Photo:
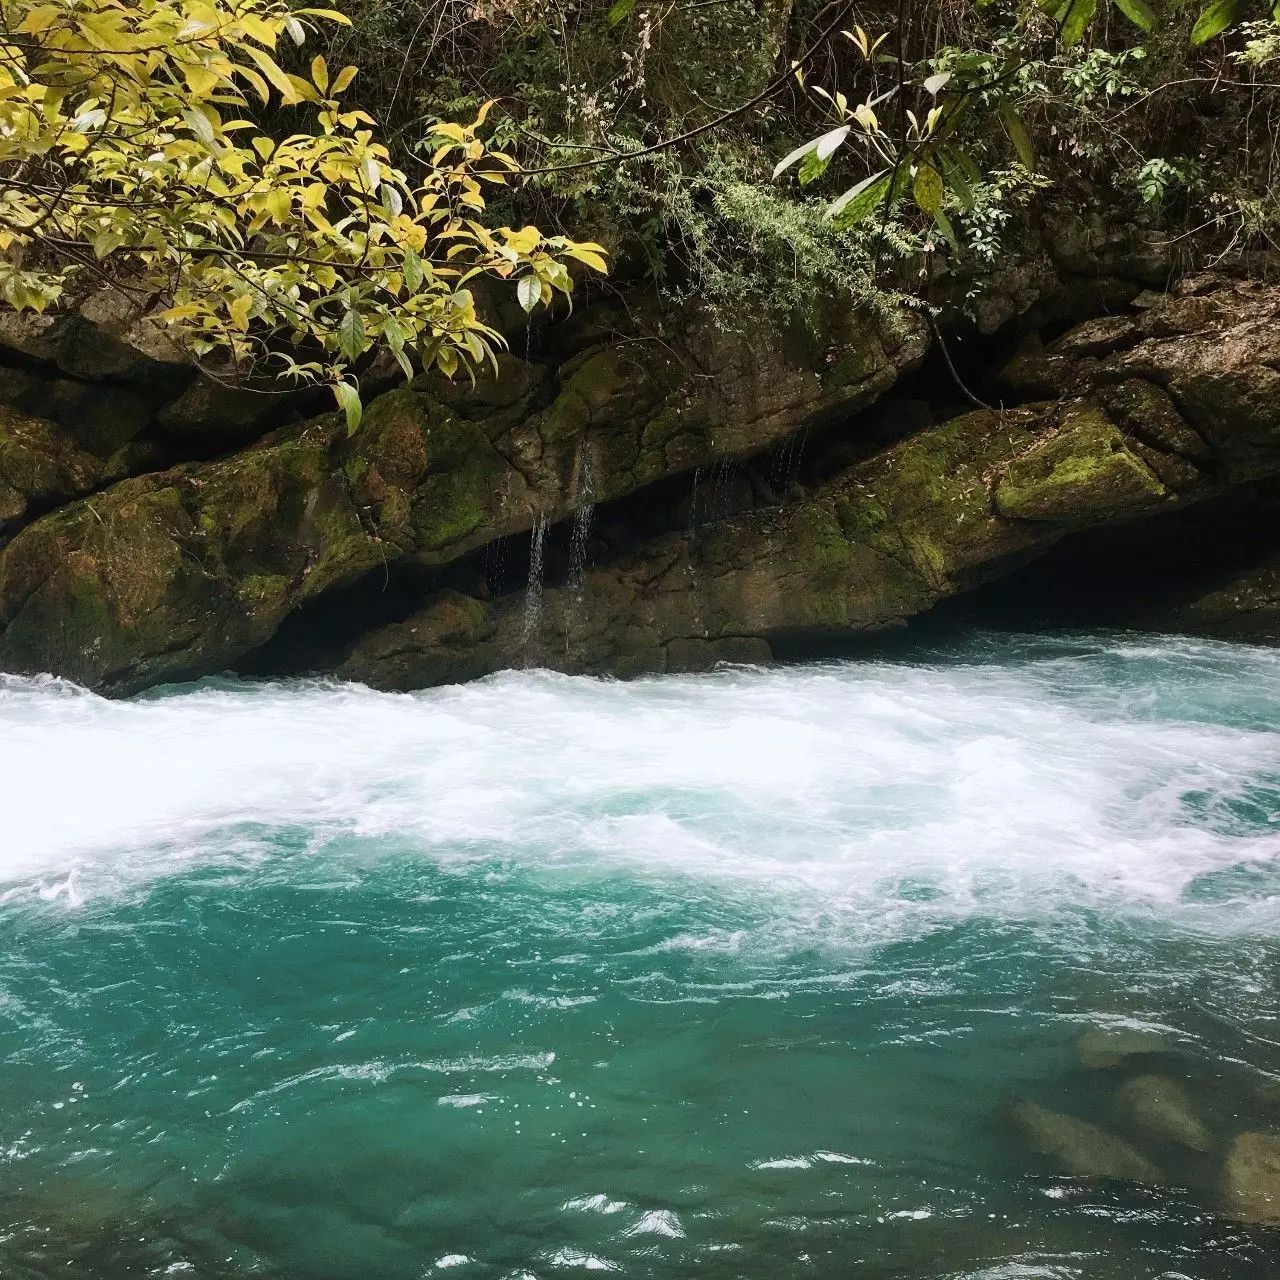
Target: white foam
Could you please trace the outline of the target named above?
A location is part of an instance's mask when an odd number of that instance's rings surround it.
[[[669,1238],[684,1238],[686,1234],[677,1214],[669,1210],[651,1210],[644,1213],[639,1220],[627,1229],[623,1234],[629,1237],[645,1235],[657,1235]]]
[[[593,1195],[573,1198],[564,1202],[561,1207],[565,1212],[591,1212],[609,1215],[625,1210],[628,1206],[626,1201],[613,1199],[603,1193],[597,1193]]]
[[[1183,901],[1190,882],[1213,871],[1276,857],[1280,843],[1265,826],[1246,829],[1204,814],[1252,787],[1274,786],[1280,774],[1280,734],[1264,713],[1280,704],[1280,658],[1263,650],[1150,640],[1090,642],[1067,654],[1030,649],[969,664],[835,664],[618,683],[525,672],[409,697],[323,682],[211,687],[158,698],[113,703],[51,680],[0,679],[0,777],[5,825],[0,876],[10,895],[37,892],[68,907],[152,878],[227,863],[339,886],[363,858],[424,858],[452,866],[490,859],[565,878],[619,874],[712,887],[723,895],[768,893],[784,909],[850,929],[896,934],[976,913],[1018,918],[1077,904],[1213,915]],[[736,949],[743,935],[730,930],[661,945]],[[1239,911],[1217,904],[1221,921],[1240,925],[1274,910],[1265,896]],[[1244,728],[1240,708],[1261,707]]]
[[[560,1268],[606,1271],[616,1271],[621,1269],[617,1264],[600,1256],[581,1250],[567,1247],[556,1250],[548,1255],[547,1260],[549,1265]]]

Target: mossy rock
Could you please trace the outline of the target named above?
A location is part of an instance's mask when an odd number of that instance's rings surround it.
[[[109,472],[102,459],[79,447],[67,432],[50,422],[5,408],[0,408],[0,530],[23,519],[33,507],[38,510],[92,491],[104,482]]]
[[[1006,465],[994,494],[996,512],[1009,519],[1072,523],[1091,522],[1146,510],[1160,504],[1169,493],[1144,460],[1129,448],[1125,437],[1097,406],[1079,406],[1065,411],[1058,431]]]

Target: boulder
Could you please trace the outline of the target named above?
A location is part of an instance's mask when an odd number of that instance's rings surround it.
[[[1127,1027],[1093,1027],[1081,1034],[1076,1045],[1077,1057],[1081,1065],[1090,1069],[1106,1069],[1124,1065],[1134,1058],[1167,1052],[1168,1046],[1164,1038],[1153,1032]]]
[[[0,407],[0,535],[29,516],[81,495],[91,492],[105,481],[109,471],[102,459],[78,446],[69,434],[48,421]]]
[[[1072,1177],[1158,1184],[1164,1181],[1161,1171],[1132,1145],[1096,1124],[1056,1112],[1028,1100],[1021,1100],[1012,1106],[1011,1121],[1029,1147],[1052,1172]]]
[[[269,428],[298,417],[294,407],[311,398],[306,391],[287,387],[262,387],[241,385],[207,376],[198,376],[177,396],[163,405],[155,415],[156,427],[180,446],[205,454],[230,447],[242,447],[260,436]]]
[[[583,671],[669,671],[809,652],[883,630],[1027,563],[1070,536],[1163,512],[1280,474],[1280,411],[1276,407],[1280,288],[1206,280],[1180,295],[1147,299],[1132,314],[1086,323],[1013,363],[1009,383],[1053,391],[1058,401],[968,413],[945,422],[905,419],[900,431],[861,437],[853,412],[870,404],[923,357],[926,331],[910,313],[837,316],[818,331],[722,331],[702,312],[587,317],[539,339],[560,355],[543,363],[505,357],[472,388],[425,377],[369,403],[362,428],[350,441],[334,414],[280,429],[239,453],[112,482],[137,466],[113,456],[91,476],[79,454],[62,459],[25,499],[10,482],[11,541],[0,550],[0,668],[55,672],[115,693],[221,668],[260,646],[301,606],[362,577],[404,566],[422,590],[413,613],[386,611],[325,658],[327,668],[386,687],[417,687],[532,661]],[[536,609],[506,580],[485,581],[476,559],[463,571],[439,571],[497,540],[562,522],[595,503],[608,532],[600,562],[569,588],[551,578]],[[803,440],[812,428],[822,440],[799,483],[755,472],[719,485],[716,518],[691,528],[670,478]],[[618,502],[643,489],[652,503]]]
[[[1254,643],[1280,644],[1280,549],[1247,558],[1243,564],[1226,564],[1146,600],[1124,620],[1132,625]]]
[[[1077,327],[1046,347],[1034,341],[1006,366],[1001,376],[1008,390],[1021,395],[1091,395],[1101,401],[1129,438],[1211,470],[1219,484],[1235,484],[1275,473],[1276,436],[1280,429],[1280,288],[1261,282],[1198,277],[1179,292],[1152,298],[1135,316],[1105,318]]]
[[[1069,466],[1073,443],[1086,463],[1096,446],[1096,433],[1077,424],[1101,419],[1097,406],[1042,407],[1002,413],[976,411],[920,433],[842,471],[803,500],[746,513],[697,529],[656,536],[635,552],[588,570],[579,585],[545,589],[536,625],[531,626],[522,591],[471,602],[467,634],[440,626],[434,600],[408,618],[372,632],[336,664],[339,675],[386,688],[420,687],[532,661],[567,670],[622,674],[701,669],[724,660],[758,659],[890,628],[1062,538],[1064,523],[1008,517],[997,500],[1008,471],[1052,441],[1060,466]],[[1099,469],[1095,491],[1082,478],[1077,485],[1078,502],[1100,520],[1115,513],[1115,489],[1110,471]],[[461,607],[454,593],[443,606],[451,616]],[[1170,500],[1154,489],[1148,498],[1153,506]]]
[[[553,585],[543,593],[541,613],[531,631],[521,592],[491,598],[479,593],[469,608],[474,648],[456,632],[439,628],[431,599],[409,617],[389,623],[331,661],[344,676],[402,689],[532,661],[569,670],[627,672],[697,669],[739,653],[788,655],[892,627],[951,596],[1009,572],[1079,531],[1181,509],[1190,501],[1219,496],[1237,478],[1280,473],[1280,429],[1263,403],[1275,372],[1266,362],[1253,368],[1243,354],[1259,313],[1280,332],[1280,289],[1257,285],[1202,285],[1195,294],[1149,299],[1138,314],[1089,322],[1014,366],[1027,386],[1064,396],[1058,404],[965,414],[947,423],[927,425],[868,459],[828,450],[838,469],[798,499],[731,517],[706,529],[664,532],[594,567],[572,593]],[[1217,349],[1241,410],[1222,422],[1186,416],[1179,396],[1198,387]],[[1097,1061],[1117,1052],[1132,1032],[1097,1032]],[[1167,351],[1177,342],[1186,348],[1176,360]]]
[[[1200,1152],[1208,1152],[1213,1146],[1211,1135],[1196,1113],[1189,1095],[1182,1085],[1167,1076],[1145,1074],[1130,1079],[1117,1091],[1114,1101],[1118,1116],[1150,1134]]]
[[[1014,459],[1004,468],[993,498],[998,514],[1015,519],[1084,524],[1143,511],[1161,503],[1170,493],[1149,465],[1129,447],[1124,434],[1099,406],[1075,405],[1064,411],[1057,431]]]
[[[1231,1216],[1245,1222],[1265,1226],[1280,1224],[1280,1135],[1261,1132],[1246,1132],[1238,1135],[1232,1144],[1223,1167],[1222,1199],[1224,1210]]]

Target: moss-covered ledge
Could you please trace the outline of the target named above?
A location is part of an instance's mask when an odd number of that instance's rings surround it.
[[[33,521],[0,550],[0,668],[21,672],[52,671],[108,692],[129,692],[155,682],[219,670],[270,638],[288,614],[322,593],[402,560],[438,566],[505,535],[527,531],[539,520],[561,520],[585,502],[612,500],[676,471],[759,449],[824,415],[868,403],[923,354],[924,337],[909,317],[898,328],[847,319],[842,348],[861,351],[860,375],[828,385],[779,342],[759,359],[743,338],[702,329],[688,316],[659,351],[631,339],[591,347],[552,371],[507,356],[468,393],[427,381],[384,394],[368,406],[361,430],[349,440],[335,414],[286,428],[227,458],[179,466],[122,481]]]

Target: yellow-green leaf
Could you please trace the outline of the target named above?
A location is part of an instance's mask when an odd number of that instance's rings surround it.
[[[923,159],[917,166],[913,186],[913,193],[917,204],[923,212],[935,217],[940,213],[945,190],[942,176],[932,163]]]
[[[352,384],[345,382],[335,382],[333,386],[333,393],[339,406],[344,411],[348,435],[354,434],[360,425],[362,417],[362,405],[358,390]]]

